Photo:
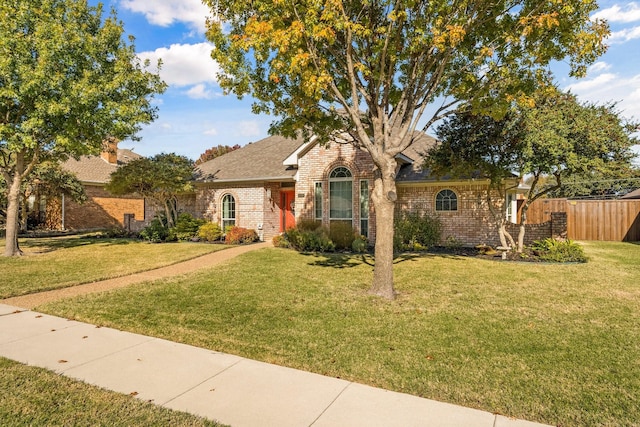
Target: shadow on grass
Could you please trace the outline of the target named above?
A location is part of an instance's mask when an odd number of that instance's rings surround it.
[[[108,238],[92,236],[74,236],[70,237],[56,237],[48,238],[36,237],[20,238],[20,247],[23,249],[32,249],[37,253],[43,253],[52,252],[61,249],[66,249],[85,246],[89,246],[98,244],[103,245],[124,245],[137,242],[139,240],[128,238]]]
[[[316,258],[308,264],[312,266],[339,268],[350,268],[365,264],[373,267],[375,263],[375,259],[373,254],[332,253],[316,253],[302,252],[303,255]],[[409,261],[414,261],[418,259],[439,257],[454,260],[461,260],[466,257],[458,254],[420,252],[419,252],[407,252],[394,254],[393,264],[397,264]]]

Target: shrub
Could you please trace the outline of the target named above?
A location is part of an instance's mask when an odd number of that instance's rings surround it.
[[[198,235],[199,228],[203,225],[206,221],[199,219],[194,218],[191,214],[187,213],[183,213],[178,216],[175,226],[171,230],[171,231],[177,240],[185,241],[190,240]]]
[[[209,242],[219,241],[223,235],[221,227],[217,223],[209,222],[200,226],[198,230],[198,237],[202,240]]]
[[[366,237],[361,235],[357,235],[359,236],[356,236],[352,244],[352,251],[356,253],[364,253],[367,251],[368,245],[368,241]]]
[[[160,217],[157,217],[152,220],[150,224],[140,231],[139,236],[143,239],[153,243],[163,242],[172,240],[171,234],[168,228],[164,223]]]
[[[289,242],[288,241],[285,236],[286,235],[277,235],[273,237],[272,242],[274,246],[274,247],[285,248],[289,248],[290,246]]]
[[[284,233],[284,238],[290,247],[296,250],[304,252],[328,252],[336,250],[333,242],[329,237],[326,229],[320,227],[314,230],[300,230],[297,228],[291,229]]]
[[[240,227],[235,226],[230,228],[228,232],[225,235],[225,244],[242,244],[253,243],[259,239],[257,232],[253,230]]]
[[[308,219],[303,219],[298,221],[295,228],[296,228],[301,231],[314,231],[318,230],[321,226],[322,225],[320,221],[316,220]]]
[[[442,225],[440,219],[436,216],[426,212],[422,214],[408,212],[402,214],[395,219],[394,226],[395,230],[394,237],[394,249],[399,251],[406,250],[423,250],[436,245],[440,242]]]
[[[551,238],[549,238],[542,240],[534,241],[531,248],[541,261],[558,262],[562,263],[569,262],[578,262],[582,263],[587,262],[587,258],[582,247],[578,244],[570,240],[559,240]]]
[[[334,243],[336,248],[342,250],[347,249],[351,250],[353,242],[355,238],[355,234],[350,221],[332,221],[330,225],[329,237]]]

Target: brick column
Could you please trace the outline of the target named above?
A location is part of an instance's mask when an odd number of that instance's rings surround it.
[[[566,212],[551,212],[551,238],[568,238],[567,220],[567,216]]]

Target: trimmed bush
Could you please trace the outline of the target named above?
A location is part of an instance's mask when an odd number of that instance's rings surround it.
[[[290,247],[301,252],[330,252],[335,250],[335,245],[329,237],[326,229],[321,227],[314,230],[300,230],[297,228],[291,229],[284,233],[284,238]]]
[[[191,214],[187,213],[183,213],[178,216],[175,226],[170,230],[175,236],[177,240],[186,241],[190,240],[198,236],[198,232],[200,227],[205,224],[206,220],[198,219],[194,218]]]
[[[283,248],[290,248],[290,245],[288,241],[284,235],[277,235],[273,237],[272,242],[274,246],[274,247]]]
[[[223,233],[221,228],[218,223],[209,222],[200,226],[198,230],[198,237],[202,240],[208,242],[212,242],[219,241],[222,237]]]
[[[569,262],[577,262],[582,263],[587,262],[587,258],[582,247],[578,244],[570,240],[557,240],[552,238],[548,238],[543,240],[534,241],[531,247],[535,255],[537,255],[539,259],[544,261],[564,263]]]
[[[354,241],[356,236],[352,226],[351,221],[331,221],[330,226],[329,234],[329,238],[334,242],[336,249],[343,250],[351,250]]]
[[[231,227],[225,235],[225,244],[242,244],[253,243],[259,239],[258,233],[254,230],[247,229],[242,227]]]
[[[355,253],[363,253],[367,252],[368,244],[368,240],[365,236],[359,235],[357,236],[356,236],[352,244],[352,251]]]
[[[442,226],[440,219],[436,216],[427,212],[422,214],[418,213],[406,212],[397,217],[394,223],[395,230],[394,237],[394,249],[398,251],[412,250],[425,250],[440,243]]]
[[[143,239],[150,242],[154,243],[158,243],[167,241],[171,241],[173,238],[168,227],[164,223],[160,217],[155,217],[147,227],[140,231],[139,236]]]

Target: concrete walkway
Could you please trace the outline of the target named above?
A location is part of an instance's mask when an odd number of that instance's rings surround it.
[[[92,325],[43,314],[20,307],[31,306],[36,300],[14,299],[15,305],[4,299],[0,304],[0,355],[29,365],[47,368],[57,373],[111,390],[132,395],[168,408],[189,412],[236,427],[250,426],[307,427],[340,426],[355,427],[392,426],[475,427],[533,427],[542,425],[381,389],[343,380],[256,361],[155,338]],[[125,286],[142,281],[175,274],[182,274],[204,266],[211,267],[205,260],[215,263],[234,257],[233,248],[202,257],[166,268],[162,274],[157,270],[137,275],[137,280],[121,278],[117,284]],[[94,288],[85,288],[85,293],[103,290],[104,286],[92,284]],[[48,293],[46,301],[65,297]]]

